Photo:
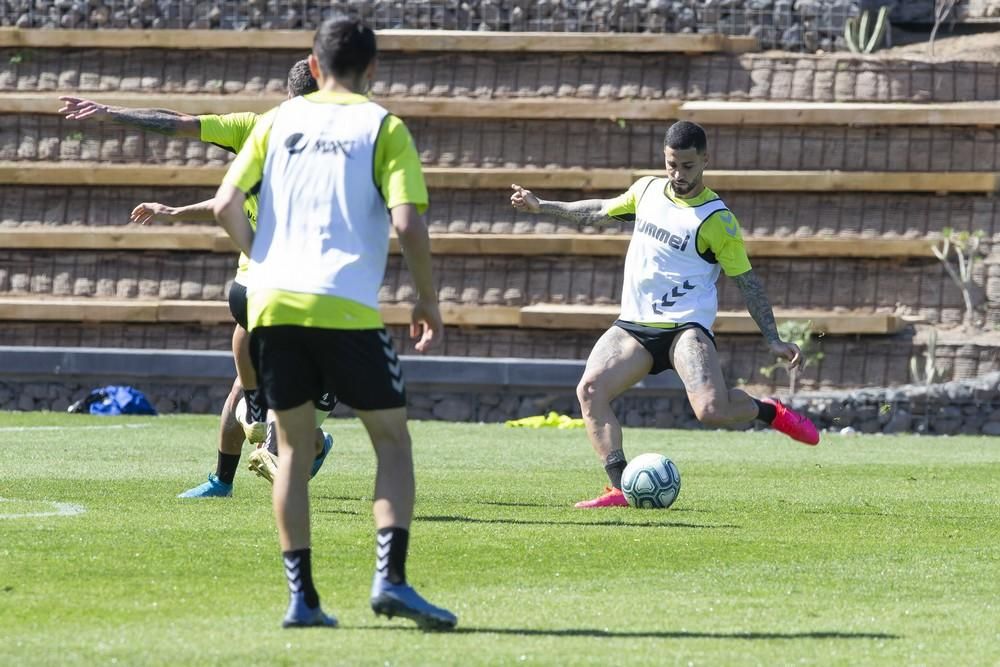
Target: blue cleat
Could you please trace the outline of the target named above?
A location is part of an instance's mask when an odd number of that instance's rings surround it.
[[[326,627],[333,628],[338,626],[337,619],[324,613],[320,606],[311,609],[306,605],[303,593],[293,593],[290,597],[288,609],[282,623],[282,628]]]
[[[316,476],[323,465],[328,455],[332,448],[333,443],[333,439],[331,434],[324,432],[324,443],[322,453],[315,459],[311,470],[310,479]]]
[[[383,615],[390,619],[397,615],[415,621],[420,628],[426,631],[454,629],[457,623],[457,617],[447,610],[432,605],[423,598],[409,584],[392,584],[386,579],[376,574],[372,587],[371,606],[376,615]]]
[[[233,484],[222,483],[215,474],[211,473],[208,476],[208,481],[198,486],[188,490],[178,495],[177,498],[201,498],[232,497]]]

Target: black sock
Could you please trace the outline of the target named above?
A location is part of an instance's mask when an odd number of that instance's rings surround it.
[[[276,422],[269,422],[267,425],[267,433],[265,441],[265,445],[268,451],[275,456],[278,456],[278,451],[276,431]]]
[[[252,390],[245,389],[244,394],[247,406],[247,417],[250,422],[263,422],[266,418],[267,409],[266,400],[262,392],[256,389]]]
[[[311,548],[282,552],[285,571],[289,589],[291,593],[303,593],[306,605],[310,608],[315,608],[319,606],[319,597],[313,583],[311,571]]]
[[[776,408],[772,404],[763,402],[757,399],[752,399],[758,408],[758,414],[756,418],[768,424],[772,423],[776,416]]]
[[[623,459],[623,460],[611,462],[605,465],[604,467],[613,488],[620,489],[621,487],[621,479],[624,471],[627,465],[627,461]]]
[[[405,569],[405,563],[407,555],[409,533],[407,529],[397,527],[381,528],[377,532],[376,557],[376,571],[378,575],[386,579],[393,584],[402,584],[406,582]]]
[[[218,457],[216,475],[220,481],[226,484],[232,484],[237,470],[240,459],[240,454],[226,454],[219,450]]]

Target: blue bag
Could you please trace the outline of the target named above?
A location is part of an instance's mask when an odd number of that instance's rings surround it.
[[[69,408],[68,412],[88,412],[93,415],[121,415],[126,414],[157,415],[156,410],[142,392],[130,386],[109,385],[101,388],[95,389],[86,397]]]

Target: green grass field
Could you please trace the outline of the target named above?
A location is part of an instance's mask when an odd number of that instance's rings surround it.
[[[242,468],[231,500],[179,500],[174,495],[201,481],[214,465],[215,419],[209,417],[95,418],[56,414],[0,413],[0,663],[7,665],[136,664],[561,665],[1000,664],[1000,438],[827,437],[817,449],[804,447],[774,434],[626,430],[626,452],[660,451],[678,463],[684,486],[671,510],[573,510],[572,502],[599,492],[606,480],[581,430],[514,430],[495,425],[414,424],[419,499],[408,564],[409,580],[432,601],[459,614],[458,632],[424,635],[405,620],[375,619],[366,602],[375,553],[370,504],[374,458],[358,421],[326,422],[337,442],[327,466],[312,484],[314,573],[325,608],[341,620],[338,630],[280,630],[287,597],[267,485]]]

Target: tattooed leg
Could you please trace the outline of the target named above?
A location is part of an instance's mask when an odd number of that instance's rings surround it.
[[[743,390],[727,389],[716,349],[706,334],[698,328],[683,330],[675,339],[671,351],[671,361],[685,387],[687,395],[697,418],[707,426],[722,426],[732,424],[747,423],[757,416],[757,406]]]
[[[596,453],[606,466],[610,457],[621,455],[624,460],[621,426],[610,406],[613,400],[648,374],[653,364],[652,356],[635,339],[622,329],[613,326],[602,335],[591,352],[583,375],[577,389],[577,394],[590,441]]]

